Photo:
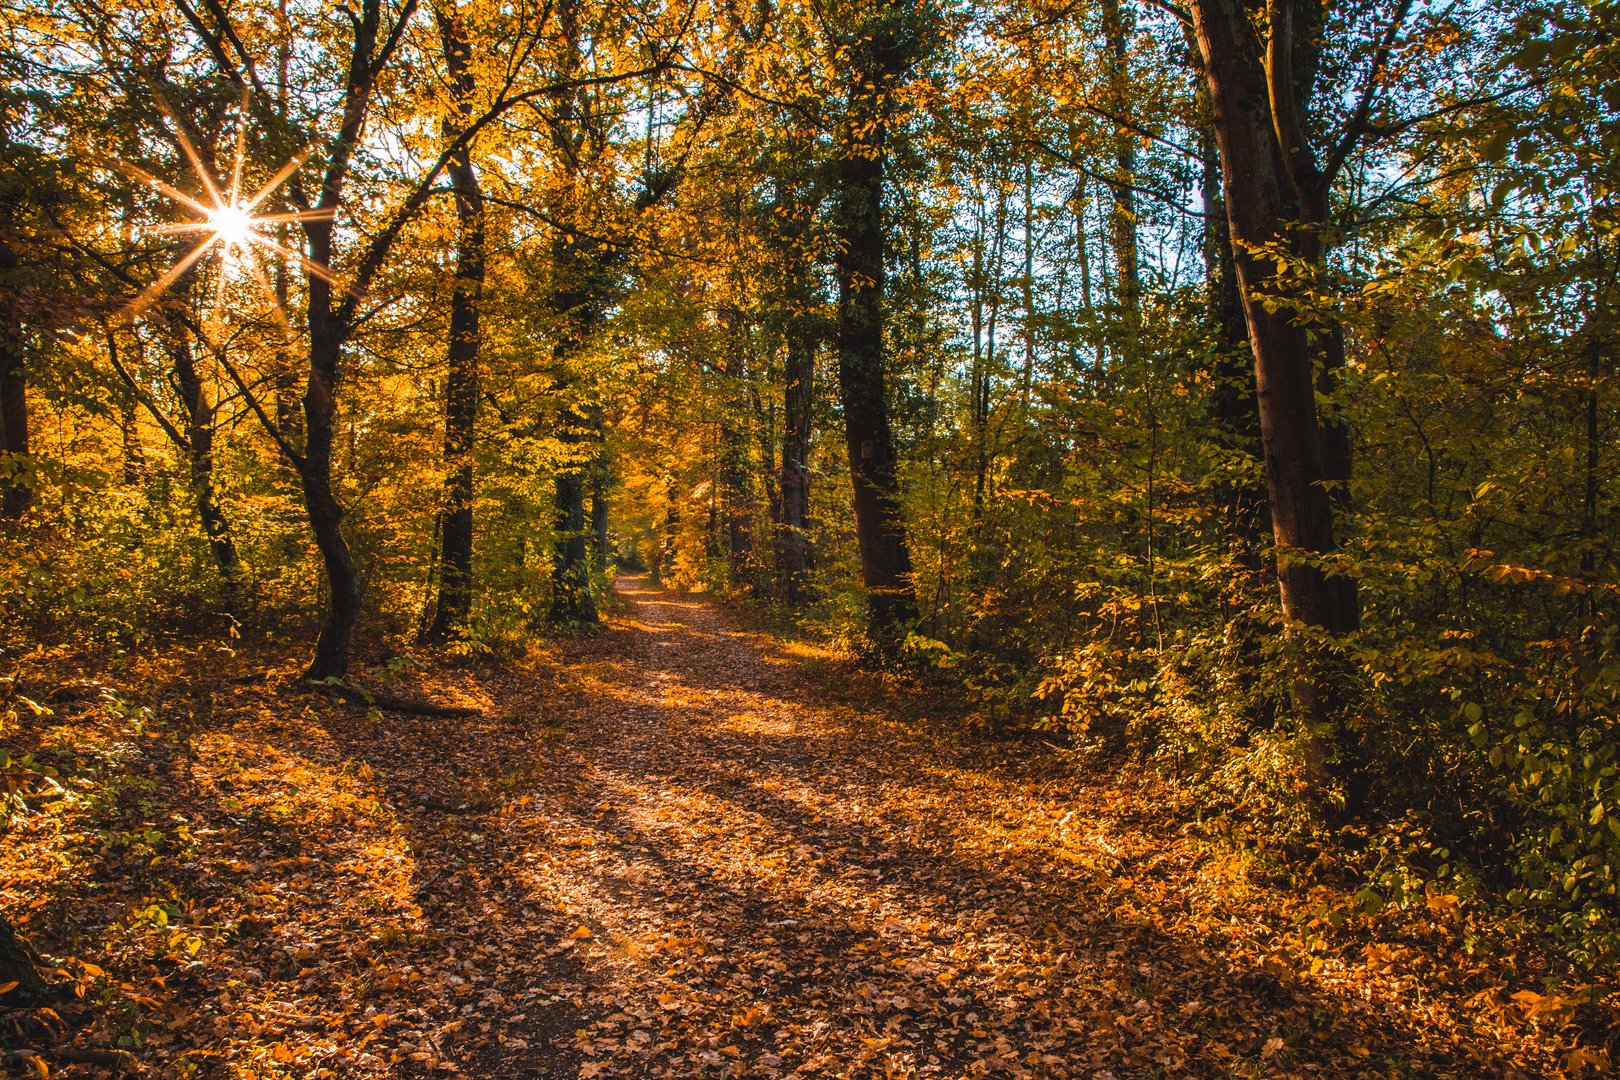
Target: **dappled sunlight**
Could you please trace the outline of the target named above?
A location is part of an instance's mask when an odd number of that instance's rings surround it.
[[[863,716],[827,698],[814,706],[793,700],[765,675],[757,635],[728,634],[712,606],[689,605],[693,626],[674,626],[630,595],[628,653],[573,667],[569,687],[584,700],[554,771],[501,815],[502,842],[531,904],[561,913],[565,954],[595,973],[572,983],[597,1015],[569,1045],[583,1056],[586,1076],[647,1070],[675,1075],[731,1067],[751,1077],[859,1069],[904,1076],[948,1062],[978,1061],[1005,1075],[1063,1075],[1087,1061],[1125,1061],[1130,1067],[1220,1072],[1279,1064],[1325,1067],[1320,1048],[1283,1038],[1311,1023],[1369,1051],[1421,1057],[1433,1036],[1412,1006],[1355,995],[1274,967],[1222,875],[1200,873],[1205,858],[1138,827],[1139,801],[1126,789],[1031,780],[974,767],[886,732],[882,716]],[[1252,987],[1268,987],[1265,1011],[1251,1013]]]
[[[1307,941],[1285,892],[1258,879],[1251,859],[1163,830],[1165,795],[1145,782],[992,765],[805,678],[778,641],[732,627],[718,607],[694,600],[656,607],[637,589],[609,635],[582,639],[515,672],[421,671],[394,688],[479,707],[454,721],[266,690],[239,695],[217,721],[195,728],[170,788],[184,792],[191,864],[207,868],[183,905],[157,911],[152,894],[128,897],[118,926],[183,957],[141,988],[179,1054],[229,1061],[258,1076],[443,1074],[447,1075],[1072,1076],[1103,1069],[1197,1075],[1352,1074],[1363,1060],[1448,1061],[1466,1048],[1492,1070],[1537,1048],[1512,1011],[1414,991],[1436,959],[1399,940],[1338,952]],[[128,755],[161,745],[149,735],[123,733]]]
[[[752,712],[740,712],[733,714],[720,724],[721,729],[739,734],[775,737],[792,737],[799,735],[799,724],[791,718],[779,716],[771,717]]]

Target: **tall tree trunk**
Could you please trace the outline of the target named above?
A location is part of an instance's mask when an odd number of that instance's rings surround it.
[[[801,603],[807,595],[812,564],[809,531],[810,485],[809,460],[812,420],[816,342],[813,331],[805,325],[807,317],[800,315],[790,326],[787,343],[783,414],[784,422],[781,451],[780,499],[781,515],[778,532],[778,560],[783,594],[789,603]]]
[[[1308,3],[1297,14],[1290,0],[1274,0],[1275,17],[1262,44],[1241,0],[1192,0],[1190,8],[1203,62],[1222,165],[1225,205],[1254,362],[1268,495],[1278,558],[1278,586],[1285,616],[1330,637],[1354,631],[1360,622],[1354,579],[1323,572],[1322,559],[1336,551],[1334,500],[1329,485],[1349,478],[1348,440],[1338,424],[1325,431],[1317,410],[1318,383],[1312,371],[1320,363],[1325,381],[1332,379],[1342,358],[1342,336],[1305,313],[1290,295],[1290,284],[1279,276],[1276,263],[1257,254],[1264,245],[1287,244],[1306,265],[1319,265],[1322,257],[1321,229],[1327,214],[1327,178],[1317,173],[1300,112],[1309,96],[1318,33],[1294,19],[1312,14]],[[1335,771],[1346,783],[1351,812],[1358,810],[1362,754],[1344,726],[1345,682],[1330,658],[1305,656],[1294,680],[1296,706],[1313,731],[1307,746],[1319,783]]]
[[[7,306],[0,314],[0,517],[13,521],[20,519],[34,500],[32,478],[28,475],[30,443],[22,326],[14,310]],[[18,267],[17,257],[8,245],[0,244],[0,274],[8,276]]]
[[[742,312],[733,312],[728,320],[724,358],[719,375],[725,403],[719,418],[722,532],[721,539],[730,581],[752,587],[755,583],[753,528],[756,505],[750,456],[749,413],[746,398],[749,375]]]
[[[815,357],[826,327],[817,310],[822,301],[820,275],[810,250],[810,221],[816,212],[802,189],[790,181],[780,181],[774,201],[773,236],[782,270],[782,283],[776,292],[782,343],[782,425],[780,449],[765,448],[766,462],[781,457],[774,501],[774,558],[776,562],[776,594],[791,604],[802,603],[810,590],[810,434],[815,396]]]
[[[1219,149],[1212,126],[1206,121],[1200,130],[1200,147],[1203,155],[1202,198],[1206,211],[1203,243],[1207,300],[1206,320],[1212,332],[1213,361],[1211,372],[1214,384],[1211,405],[1221,445],[1260,460],[1263,454],[1254,367],[1224,204]],[[1252,482],[1236,480],[1222,484],[1217,493],[1223,503],[1223,527],[1227,542],[1245,570],[1259,571],[1262,540],[1269,527],[1263,479]]]
[[[274,425],[283,464],[296,476],[297,464],[286,448],[301,446],[302,440],[302,414],[297,393],[298,380],[291,348],[292,341],[290,334],[278,344],[274,357]],[[272,277],[272,288],[278,306],[284,311],[288,309],[290,297],[290,275],[285,257],[277,257]],[[290,227],[283,225],[277,228],[278,241],[285,246],[292,244]]]
[[[592,471],[590,489],[590,511],[592,542],[592,564],[597,576],[605,576],[609,568],[610,558],[610,479],[607,461],[599,459]]]
[[[111,323],[103,318],[102,323],[110,366],[121,376],[122,390],[118,401],[123,483],[128,486],[139,484],[147,476],[147,467],[138,426],[139,411],[142,404],[141,392],[130,369],[122,363],[117,333]],[[141,359],[141,342],[138,332],[129,335],[137,350],[133,372],[143,371],[145,366]]]
[[[984,478],[986,466],[985,442],[987,438],[981,404],[988,396],[982,391],[988,379],[984,333],[986,242],[983,199],[978,198],[975,205],[971,268],[969,272],[971,355],[969,374],[969,430],[974,471],[972,515],[975,524],[982,518]]]
[[[1020,402],[1021,413],[1026,417],[1030,406],[1035,363],[1036,339],[1036,312],[1034,284],[1035,227],[1032,164],[1027,159],[1023,167],[1022,187],[1023,201],[1023,264],[1021,278],[1021,289],[1023,305],[1023,325],[1022,329],[1023,359],[1021,375]]]
[[[587,481],[584,468],[570,465],[559,472],[555,485],[553,526],[556,534],[552,580],[553,594],[550,609],[550,621],[561,626],[590,626],[600,621],[592,590],[589,533],[585,508]],[[571,433],[558,435],[566,445],[577,447],[589,440],[586,418],[570,410],[561,419],[561,426]]]
[[[123,483],[127,486],[134,486],[142,482],[146,474],[146,463],[140,439],[138,420],[138,403],[134,394],[126,391],[119,400],[119,420]]]
[[[345,678],[350,663],[353,633],[360,614],[362,597],[358,575],[342,527],[344,512],[333,486],[333,453],[343,349],[353,331],[359,302],[405,218],[399,217],[367,248],[349,292],[338,302],[333,285],[324,273],[307,274],[308,369],[303,400],[305,451],[296,462],[306,510],[326,578],[327,608],[305,679],[313,681]],[[339,133],[327,158],[313,214],[302,221],[310,263],[321,268],[331,265],[335,220],[354,149],[362,136],[376,79],[404,35],[391,31],[378,48],[382,12],[379,0],[360,0],[358,17],[352,19],[354,41],[345,78]],[[415,11],[415,0],[406,0],[394,29],[400,31]]]
[[[436,562],[440,569],[438,592],[426,636],[438,641],[465,632],[472,605],[474,502],[473,450],[479,398],[480,307],[485,274],[485,204],[468,145],[452,154],[447,169],[452,183],[458,223],[455,277],[450,309],[444,453],[446,472],[437,532],[440,548]],[[435,12],[446,66],[451,78],[457,119],[444,125],[446,137],[455,138],[473,109],[471,98],[475,88],[470,68],[470,51],[459,15],[442,8]]]
[[[310,365],[303,403],[306,449],[298,465],[306,510],[328,584],[327,610],[305,678],[314,681],[345,677],[350,661],[353,632],[360,613],[361,599],[358,575],[341,526],[344,510],[334,493],[332,468],[336,412],[336,399],[342,348],[348,332],[331,308],[330,286],[313,274],[310,280]],[[327,252],[316,250],[315,258],[324,264]]]
[[[976,524],[982,516],[991,459],[989,422],[995,379],[998,323],[1001,305],[1001,276],[1007,229],[1007,194],[998,177],[996,183],[997,201],[988,259],[984,255],[984,240],[981,226],[977,231],[974,259],[976,279],[974,317],[974,357],[971,416],[974,454],[973,519]],[[989,298],[988,317],[983,312],[985,295]],[[979,340],[982,329],[983,345]]]
[[[574,211],[574,180],[586,154],[601,149],[606,137],[594,123],[586,90],[558,96],[548,125],[551,143],[567,173],[563,189],[558,194],[551,245],[549,311],[557,323],[553,360],[561,404],[556,435],[565,455],[556,473],[553,506],[552,595],[548,618],[556,625],[579,627],[598,624],[599,616],[594,598],[586,501],[589,485],[589,472],[599,453],[594,447],[601,442],[602,419],[575,369],[578,354],[601,320],[609,302],[604,253],[586,242],[568,222]],[[555,8],[564,60],[559,75],[573,75],[583,64],[585,34],[579,24],[578,0],[564,0]]]
[[[679,495],[679,485],[674,475],[665,475],[664,482],[665,512],[655,567],[657,580],[665,581],[674,574],[678,553],[681,518]]]
[[[600,621],[592,589],[590,530],[586,508],[586,499],[589,487],[587,458],[589,444],[595,441],[589,418],[583,409],[569,404],[558,417],[557,437],[570,460],[559,467],[555,480],[553,499],[553,530],[552,595],[548,616],[553,624],[568,627],[590,626]]]
[[[1103,0],[1101,8],[1108,67],[1109,107],[1119,119],[1114,136],[1115,174],[1113,180],[1114,210],[1110,230],[1117,272],[1116,300],[1125,315],[1127,331],[1134,331],[1140,307],[1140,263],[1136,184],[1136,156],[1137,134],[1125,124],[1132,99],[1129,39],[1133,30],[1130,14],[1118,0]]]
[[[897,9],[894,21],[868,26],[871,36],[856,46],[849,110],[836,167],[838,236],[841,243],[836,269],[839,292],[837,338],[839,380],[863,581],[867,592],[870,627],[880,649],[894,645],[901,626],[916,616],[911,563],[897,485],[897,457],[889,417],[885,371],[885,239],[883,186],[887,151],[886,92],[909,67],[911,42],[903,39]]]
[[[586,505],[591,473],[601,439],[601,416],[588,402],[580,400],[584,390],[573,370],[579,352],[600,318],[603,301],[599,293],[601,271],[591,254],[582,251],[577,237],[560,231],[551,244],[554,285],[549,307],[560,320],[553,356],[562,404],[557,421],[556,436],[565,456],[556,473],[553,507],[554,537],[550,621],[563,626],[588,626],[600,622],[592,588],[591,535]]]

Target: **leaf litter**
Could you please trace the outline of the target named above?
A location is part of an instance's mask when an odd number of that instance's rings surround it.
[[[839,661],[807,670],[801,648],[745,627],[712,601],[621,579],[622,612],[603,635],[553,646],[502,672],[439,663],[402,677],[416,693],[473,711],[454,720],[287,692],[283,681],[240,676],[265,659],[200,648],[180,661],[122,661],[94,693],[70,694],[23,729],[60,778],[14,818],[0,860],[0,899],[65,987],[46,1006],[0,1005],[0,1039],[19,1074],[192,1076],[749,1077],[1545,1076],[1602,1074],[1615,1050],[1609,991],[1557,982],[1543,959],[1475,948],[1465,918],[1441,895],[1424,911],[1330,920],[1333,890],[1273,881],[1241,853],[1196,829],[1179,795],[1143,772],[1088,776],[1049,755],[964,745],[916,719],[918,702]],[[71,658],[39,654],[18,684],[32,689]],[[108,686],[146,686],[144,701]]]

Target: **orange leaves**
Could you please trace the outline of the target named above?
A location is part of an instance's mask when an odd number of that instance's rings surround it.
[[[163,792],[193,829],[195,870],[120,863],[95,866],[122,914],[159,907],[170,925],[92,937],[95,962],[76,968],[87,992],[61,1026],[85,1044],[114,1038],[104,995],[138,1017],[147,1059],[207,1061],[244,1074],[509,1076],[572,1053],[582,1076],[803,1076],[1354,1075],[1392,1058],[1415,1073],[1506,1066],[1541,1075],[1602,1075],[1608,1059],[1575,1041],[1578,1020],[1605,1017],[1597,989],[1502,989],[1500,964],[1460,951],[1478,921],[1454,893],[1431,887],[1418,902],[1334,923],[1318,914],[1344,899],[1322,884],[1303,894],[1253,855],[1208,839],[1169,793],[1140,776],[1073,777],[1005,752],[993,760],[894,721],[870,683],[809,682],[791,654],[761,635],[739,635],[721,611],[698,601],[665,608],[651,589],[636,594],[630,623],[573,645],[553,671],[460,674],[502,706],[464,724],[403,717],[381,727],[348,710],[295,722],[267,696],[194,738],[196,787]],[[539,740],[499,718],[514,713],[564,716],[563,734]],[[332,812],[369,798],[377,812]],[[185,936],[207,941],[192,957]]]

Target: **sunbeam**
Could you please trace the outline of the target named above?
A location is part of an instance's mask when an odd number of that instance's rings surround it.
[[[158,279],[141,291],[119,314],[123,322],[133,321],[188,270],[210,255],[217,254],[220,261],[209,322],[217,324],[224,314],[228,280],[239,276],[255,283],[255,291],[269,300],[277,322],[290,338],[293,326],[273,289],[269,288],[261,257],[297,261],[307,272],[330,282],[334,277],[328,269],[282,243],[267,231],[274,226],[332,219],[331,208],[259,214],[256,209],[295,174],[314,149],[307,147],[283,164],[263,187],[248,197],[241,192],[247,147],[246,132],[248,100],[245,96],[238,117],[228,184],[211,170],[172,109],[159,98],[160,107],[172,125],[174,137],[203,190],[202,200],[130,163],[111,159],[108,165],[171,200],[195,219],[162,224],[148,231],[161,234],[201,233],[201,238]]]

